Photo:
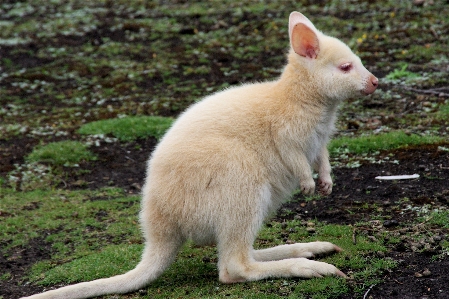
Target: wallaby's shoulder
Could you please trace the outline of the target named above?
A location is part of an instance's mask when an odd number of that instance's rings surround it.
[[[279,80],[265,82],[247,83],[220,91],[206,97],[191,107],[179,117],[179,122],[188,125],[188,123],[208,123],[221,124],[225,121],[234,126],[238,125],[239,121],[245,122],[250,121],[252,117],[262,118],[273,111],[278,111],[285,97],[284,91],[279,85]]]

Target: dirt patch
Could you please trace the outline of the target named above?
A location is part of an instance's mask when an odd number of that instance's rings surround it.
[[[91,148],[92,152],[98,157],[98,161],[81,163],[80,168],[84,171],[80,173],[78,169],[66,167],[64,170],[68,175],[66,180],[58,186],[59,188],[76,189],[97,189],[103,187],[110,186],[123,188],[126,192],[131,194],[139,193],[145,178],[147,162],[149,155],[157,143],[156,139],[152,138],[140,139],[126,144],[114,143],[102,143],[101,146]]]
[[[423,299],[440,298],[447,298],[449,291],[449,285],[443,282],[449,280],[449,260],[447,259],[436,261],[432,261],[431,257],[425,254],[409,253],[394,253],[391,257],[395,260],[399,261],[399,266],[393,272],[385,274],[383,278],[385,282],[374,286],[368,293],[367,298],[390,298],[413,299],[419,298]]]
[[[0,255],[0,273],[4,274],[9,273],[8,277],[0,281],[0,295],[5,299],[22,297],[43,291],[43,287],[37,286],[31,283],[23,284],[25,274],[33,264],[39,261],[49,259],[51,256],[51,244],[47,242],[42,238],[35,238],[30,240],[26,247],[22,247],[16,248],[5,255]]]
[[[416,212],[412,210],[406,211],[407,206],[419,206],[430,205],[434,208],[440,206],[447,207],[449,202],[449,152],[442,150],[443,145],[431,145],[427,146],[416,147],[381,153],[376,160],[381,160],[388,157],[390,162],[383,162],[382,164],[366,163],[357,168],[334,168],[333,171],[335,183],[332,194],[323,200],[294,202],[286,204],[283,209],[294,209],[295,214],[308,218],[316,218],[321,221],[343,224],[353,224],[359,221],[370,221],[377,215],[393,221],[398,224],[412,222],[416,216]],[[401,175],[403,174],[419,174],[420,178],[412,180],[396,180],[392,181],[376,180],[375,177],[389,175]],[[367,204],[372,207],[367,209]],[[297,199],[301,199],[300,195]]]

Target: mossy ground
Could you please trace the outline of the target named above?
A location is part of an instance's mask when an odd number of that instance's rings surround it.
[[[180,112],[206,95],[237,84],[274,79],[280,74],[288,45],[286,24],[289,12],[297,9],[310,18],[319,29],[346,42],[380,80],[380,87],[371,97],[351,99],[343,104],[338,124],[337,140],[331,145],[336,185],[333,196],[327,199],[299,198],[285,206],[263,231],[256,246],[266,246],[291,241],[305,241],[317,238],[331,239],[348,250],[325,259],[338,265],[354,277],[349,281],[333,278],[306,281],[280,279],[224,287],[216,281],[216,249],[186,246],[177,261],[161,279],[144,291],[119,298],[164,297],[307,298],[358,298],[367,292],[385,295],[388,283],[396,281],[400,294],[422,285],[420,296],[431,293],[436,298],[446,282],[444,271],[432,278],[441,284],[429,287],[431,283],[413,272],[423,273],[425,266],[435,273],[446,266],[449,245],[445,239],[447,232],[447,141],[449,130],[449,87],[447,81],[449,69],[449,5],[443,1],[196,1],[111,1],[25,0],[1,2],[0,7],[0,195],[1,254],[0,299],[14,298],[42,290],[41,282],[51,285],[119,273],[133,267],[138,259],[142,241],[137,227],[138,195],[145,173],[145,162],[161,133]],[[133,124],[95,131],[102,124],[127,119],[146,119],[150,116],[167,117],[165,122],[153,132],[132,131]],[[83,150],[73,160],[58,162],[54,153],[44,157],[37,155],[40,149],[51,148],[60,142],[77,142]],[[389,185],[371,181],[367,175],[403,172],[419,172],[422,178],[412,183],[393,183]],[[98,257],[118,262],[115,269],[90,267],[91,271],[83,273],[81,263],[103,266]],[[377,225],[393,220],[400,221],[398,230]],[[315,235],[305,233],[310,220],[316,225]],[[352,245],[354,229],[361,234],[357,245]],[[130,256],[123,263],[116,258],[125,254]],[[386,286],[371,289],[373,284]]]

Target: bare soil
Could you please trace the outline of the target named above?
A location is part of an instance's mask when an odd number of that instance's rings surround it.
[[[388,245],[391,251],[386,255],[399,262],[399,266],[393,272],[384,274],[385,282],[373,286],[368,293],[373,298],[448,298],[449,258],[432,259],[441,249],[439,243],[449,237],[448,230],[423,224],[417,225],[417,211],[406,207],[420,208],[430,204],[433,209],[440,207],[447,207],[449,202],[449,156],[447,151],[441,150],[442,145],[430,145],[379,153],[379,158],[389,157],[397,163],[385,162],[381,164],[366,163],[357,168],[338,167],[333,170],[335,185],[332,194],[325,198],[307,201],[299,195],[281,208],[276,218],[280,221],[287,221],[295,217],[305,221],[314,219],[331,223],[352,225],[357,229],[356,234],[367,234],[373,237],[385,231],[397,233],[415,231],[421,233],[425,230],[429,236],[438,236],[434,241],[424,240],[420,251],[412,247],[416,245],[410,238],[404,237],[401,242]],[[84,163],[81,167],[90,173],[68,175],[66,181],[59,188],[76,189],[93,189],[109,186],[121,187],[131,194],[139,193],[145,177],[145,167],[149,154],[156,144],[155,139],[150,138],[124,144],[116,143],[104,143],[92,149],[99,157],[97,161]],[[10,272],[13,276],[9,281],[2,281],[2,293],[4,299],[15,298],[19,295],[29,295],[41,290],[41,287],[31,285],[19,287],[20,283],[25,272],[33,263],[50,257],[51,245],[38,238],[32,240],[22,253],[10,254],[13,258],[0,257],[0,273]],[[36,141],[24,138],[7,141],[2,141],[2,155],[10,159],[2,159],[0,175],[4,176],[14,163],[18,163]],[[418,173],[420,178],[411,180],[395,181],[381,181],[374,178],[379,175],[410,174]],[[354,298],[349,295],[343,298]]]

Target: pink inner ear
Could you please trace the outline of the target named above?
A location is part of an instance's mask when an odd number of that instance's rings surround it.
[[[299,23],[294,26],[292,32],[291,41],[294,51],[299,55],[313,59],[317,58],[319,51],[319,43],[318,38],[314,31],[304,24]]]

